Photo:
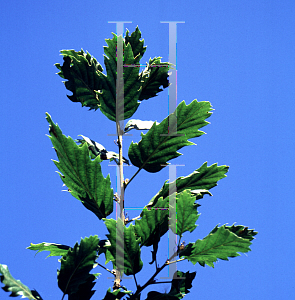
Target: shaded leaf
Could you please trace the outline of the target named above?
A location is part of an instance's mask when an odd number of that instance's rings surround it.
[[[26,285],[22,284],[20,280],[16,280],[10,273],[7,265],[1,264],[0,265],[0,275],[1,273],[0,278],[1,282],[5,285],[2,289],[7,292],[11,292],[10,297],[14,297],[21,296],[21,298],[27,298],[33,300],[42,300],[41,296],[39,294],[36,290],[30,290]]]
[[[137,143],[131,143],[128,153],[131,163],[140,169],[144,169],[149,172],[157,172],[169,164],[166,162],[181,155],[177,150],[185,146],[192,145],[195,144],[187,140],[191,138],[200,136],[205,133],[198,129],[208,124],[205,120],[207,118],[211,115],[210,111],[212,110],[210,102],[199,102],[195,99],[187,106],[183,100],[179,105],[174,113],[170,115],[157,125],[154,123],[150,130],[145,134],[141,133],[141,140]],[[176,120],[177,115],[177,127],[175,128],[175,123],[171,124],[171,119]],[[177,134],[177,137],[175,134],[177,128]],[[169,124],[169,118],[170,120],[170,127]]]
[[[131,46],[132,50],[135,60],[136,63],[138,64],[140,61],[145,52],[147,47],[145,46],[144,45],[144,39],[140,40],[141,36],[141,33],[138,27],[139,26],[137,26],[134,32],[129,37],[129,32],[128,28],[126,31],[125,38],[125,45],[128,45],[128,42]]]
[[[90,110],[99,108],[110,120],[116,121],[116,113],[120,121],[129,118],[134,114],[138,107],[141,100],[148,99],[155,96],[161,91],[160,87],[166,88],[169,84],[168,77],[168,71],[171,65],[170,63],[162,62],[160,57],[156,57],[150,60],[145,69],[139,74],[140,61],[146,50],[146,45],[144,48],[144,40],[140,40],[142,34],[137,26],[135,30],[130,36],[128,29],[124,38],[113,33],[113,39],[105,39],[108,46],[104,46],[104,61],[107,75],[103,74],[103,67],[88,52],[69,50],[61,50],[64,62],[62,66],[58,63],[54,65],[59,69],[58,75],[68,81],[64,81],[66,88],[74,94],[67,97],[74,102],[79,102],[84,106],[89,107]],[[118,51],[117,43],[122,44],[123,56],[123,64],[118,69],[122,68],[122,72],[118,71],[117,67]],[[122,103],[117,103],[117,97],[122,100]],[[123,76],[117,79],[117,73]]]
[[[73,249],[70,249],[61,259],[61,267],[58,271],[58,285],[64,294],[72,295],[73,294],[79,294],[80,287],[85,294],[87,293],[90,299],[94,292],[90,291],[94,285],[92,282],[95,280],[95,275],[88,273],[95,267],[95,261],[98,257],[97,252],[99,240],[97,236],[90,236],[89,238],[87,237],[81,240],[80,244],[76,243]]]
[[[232,257],[241,256],[237,252],[245,253],[252,250],[248,247],[252,244],[248,239],[241,238],[229,230],[223,225],[213,232],[215,233],[211,233],[202,240],[198,240],[194,243],[190,243],[186,246],[184,250],[179,252],[179,257],[183,257],[189,260],[194,264],[198,263],[203,266],[206,264],[211,267],[215,267],[213,263],[217,261],[217,259],[228,260],[228,257]]]
[[[140,219],[135,220],[135,224],[134,228],[136,235],[136,237],[139,241],[140,247],[145,246],[152,246],[155,242],[158,243],[161,237],[168,231],[169,203],[169,197],[164,199],[161,197],[158,202],[158,206],[151,208],[144,208],[140,215]]]
[[[146,100],[156,96],[160,91],[164,91],[159,87],[167,88],[170,84],[169,85],[168,74],[169,70],[172,68],[172,64],[168,62],[161,62],[161,57],[154,57],[153,59],[149,58],[149,62],[144,70],[140,73],[141,85],[139,100]]]
[[[197,195],[201,195],[197,199],[201,198],[205,194],[213,195],[207,191],[216,186],[218,181],[223,178],[227,176],[224,174],[228,172],[229,167],[224,165],[218,167],[216,163],[208,167],[206,161],[201,167],[189,175],[185,177],[182,176],[176,179],[176,182],[168,183],[167,179],[159,192],[151,200],[146,207],[156,206],[157,202],[160,197],[167,197],[169,194],[169,189],[170,185],[174,186],[176,183],[176,189],[178,193],[179,193],[186,189],[190,189],[193,194],[197,193]]]
[[[192,282],[196,276],[196,272],[189,272],[184,273],[180,271],[176,271],[174,274],[173,279],[171,285],[171,289],[168,295],[175,296],[179,299],[181,299],[187,294],[191,291],[188,290],[192,288]]]
[[[96,276],[94,274],[90,274],[85,283],[79,285],[79,288],[77,292],[69,295],[68,300],[79,300],[84,299],[82,300],[87,300],[91,299],[91,298],[95,292],[92,289],[96,283],[96,282],[93,281],[96,280]]]
[[[103,219],[106,226],[109,232],[107,235],[111,245],[107,246],[107,250],[106,259],[106,263],[112,261],[115,270],[116,264],[116,254],[119,252],[120,257],[124,257],[124,273],[127,275],[133,275],[137,273],[142,269],[143,263],[140,257],[141,251],[139,246],[139,242],[136,240],[136,236],[134,231],[134,227],[131,223],[129,227],[123,226],[123,223],[121,219],[116,220],[112,219]],[[117,237],[117,223],[118,225],[118,231],[119,235]],[[119,233],[122,232],[122,234],[124,229],[124,237]]]
[[[145,121],[134,119],[130,119],[126,124],[124,130],[125,133],[133,129],[142,130],[147,130],[151,128],[154,123],[154,121]],[[160,123],[156,122],[157,125]]]
[[[146,300],[176,300],[181,299],[175,296],[171,295],[170,295],[166,293],[162,293],[154,291],[150,291],[152,292],[148,292]]]
[[[140,244],[140,247],[145,246],[153,246],[152,257],[150,264],[154,262],[160,239],[169,229],[169,208],[171,204],[169,206],[169,196],[164,199],[162,197],[158,200],[157,207],[144,208],[140,215],[141,219],[136,219],[134,228],[136,237]],[[194,203],[195,197],[191,195],[189,191],[185,191],[176,195],[177,211],[177,219],[173,224],[171,221],[171,228],[175,234],[174,228],[177,228],[177,234],[181,236],[186,231],[192,232],[196,227],[195,223],[199,216],[197,210],[198,205]]]
[[[50,125],[49,128],[50,138],[60,162],[53,160],[58,169],[64,174],[58,172],[63,182],[68,188],[70,193],[76,198],[81,201],[84,206],[95,214],[100,219],[107,216],[113,212],[113,189],[111,189],[110,175],[105,178],[103,176],[100,165],[101,159],[98,157],[92,161],[89,156],[89,152],[87,144],[80,147],[75,143],[71,137],[64,136],[58,125],[54,124],[50,115],[46,112],[46,118]]]
[[[110,287],[107,291],[107,292],[104,298],[102,299],[105,300],[113,300],[120,299],[126,295],[127,294],[132,294],[132,291],[127,291],[127,289],[125,290],[121,290],[121,288],[112,292],[111,293],[111,289]]]
[[[63,81],[67,89],[74,94],[71,96],[66,96],[73,102],[79,102],[84,106],[89,107],[89,110],[95,109],[96,111],[100,107],[98,91],[102,89],[103,80],[100,75],[103,70],[102,66],[87,52],[86,53],[82,50],[77,52],[73,50],[62,50],[60,51],[63,56],[64,62],[62,66],[58,63],[54,65],[61,71],[57,74],[68,81]]]

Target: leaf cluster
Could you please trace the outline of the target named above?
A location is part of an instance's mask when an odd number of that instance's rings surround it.
[[[114,276],[125,274],[134,276],[137,290],[133,292],[122,285],[115,284],[106,291],[104,300],[119,299],[140,299],[141,293],[148,286],[158,283],[156,277],[165,267],[176,262],[186,260],[194,264],[213,266],[218,259],[225,260],[250,251],[251,242],[257,233],[242,225],[217,226],[204,238],[186,244],[182,240],[184,234],[193,232],[197,227],[196,222],[200,215],[198,201],[206,195],[212,196],[211,189],[216,186],[218,181],[226,176],[229,166],[214,164],[208,167],[207,162],[187,176],[177,178],[173,183],[166,180],[157,194],[146,204],[138,217],[130,220],[120,218],[116,220],[107,218],[113,211],[114,204],[123,200],[112,190],[110,176],[103,177],[102,171],[104,160],[114,161],[121,168],[123,163],[134,165],[138,169],[132,178],[124,181],[124,191],[141,170],[151,173],[157,173],[169,165],[169,161],[183,155],[177,151],[186,146],[195,145],[191,140],[205,134],[200,129],[208,124],[207,118],[213,113],[210,102],[193,100],[188,106],[183,100],[177,107],[175,111],[159,123],[145,120],[131,119],[143,100],[150,99],[169,86],[168,71],[172,67],[170,63],[161,61],[161,57],[150,58],[143,71],[139,72],[140,61],[146,50],[138,28],[130,36],[128,29],[125,37],[113,35],[113,39],[106,39],[104,61],[106,73],[96,59],[86,51],[62,50],[64,65],[56,64],[59,71],[58,75],[63,78],[66,89],[73,93],[68,98],[73,102],[78,102],[92,110],[99,110],[111,121],[130,119],[125,126],[124,133],[133,130],[147,131],[137,143],[131,143],[128,150],[128,159],[121,156],[119,147],[119,153],[108,150],[98,142],[83,135],[77,140],[65,136],[59,126],[53,122],[51,116],[46,112],[46,119],[49,124],[49,136],[58,159],[53,161],[59,171],[59,175],[70,194],[82,203],[84,207],[103,221],[108,231],[105,239],[100,239],[97,235],[86,237],[72,247],[54,243],[32,244],[27,248],[38,252],[49,251],[49,256],[59,256],[60,268],[57,273],[58,285],[63,294],[62,299],[67,295],[70,300],[90,300],[95,292],[93,289],[101,274],[89,272],[99,265]],[[176,271],[172,278],[170,291],[166,293],[151,291],[147,294],[147,300],[181,299],[190,291],[196,272],[189,272]],[[10,296],[21,296],[30,299],[42,299],[38,292],[30,289],[12,276],[7,266],[2,264],[0,268],[0,277],[5,292],[11,292]],[[157,261],[159,242],[169,229],[180,238],[176,250],[160,267]],[[141,257],[141,247],[152,247],[150,264],[155,264],[155,272],[147,282],[141,285],[137,283],[136,275],[142,271],[144,264]],[[124,54],[124,68],[122,79],[117,71],[120,67],[117,51],[120,46]],[[106,263],[112,262],[113,270],[108,269],[97,261],[103,255]],[[118,90],[121,81],[123,88]],[[124,101],[119,103],[120,95]]]

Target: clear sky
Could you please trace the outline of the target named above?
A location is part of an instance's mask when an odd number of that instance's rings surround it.
[[[138,25],[147,46],[142,62],[146,63],[150,57],[161,56],[163,61],[169,61],[169,26],[160,21],[185,21],[177,26],[177,102],[210,101],[215,110],[203,129],[207,134],[193,140],[197,145],[180,149],[184,155],[170,162],[185,165],[177,168],[177,177],[190,174],[205,162],[231,166],[227,175],[212,191],[213,197],[205,196],[200,202],[198,227],[192,234],[186,233],[183,239],[188,243],[204,237],[218,224],[241,224],[259,232],[251,247],[252,251],[245,255],[216,263],[214,269],[185,262],[178,263],[177,268],[182,271],[197,271],[193,287],[185,299],[229,300],[270,299],[291,299],[295,295],[294,274],[294,170],[294,123],[295,43],[295,1],[243,1],[97,1],[0,1],[0,39],[1,141],[1,230],[0,263],[8,265],[11,274],[31,289],[36,289],[45,300],[61,299],[62,294],[57,285],[58,256],[45,259],[49,252],[36,253],[25,249],[32,243],[50,242],[72,246],[83,237],[95,235],[104,240],[107,232],[103,223],[65,190],[52,160],[57,158],[47,134],[49,126],[45,118],[45,111],[50,114],[54,123],[58,123],[64,134],[75,139],[82,134],[102,144],[111,151],[117,151],[110,133],[115,133],[115,124],[107,119],[98,109],[95,113],[65,97],[70,94],[65,88],[54,64],[64,62],[58,52],[63,49],[86,50],[103,65],[103,48],[106,38],[112,38],[111,32],[116,33],[116,25],[108,21],[130,21],[123,28],[133,32]],[[126,206],[145,206],[159,190],[169,176],[167,168],[153,175],[142,170],[126,190],[125,199]],[[138,119],[162,121],[168,115],[168,88],[158,96],[143,102],[133,117]],[[113,282],[105,270],[99,267],[94,270],[102,274],[94,288],[96,292],[91,299],[102,299]],[[142,286],[155,271],[148,263],[151,259],[150,247],[142,250],[143,270],[137,277]],[[124,156],[127,157],[129,143],[140,141],[140,132],[132,131],[133,136],[124,139]],[[116,169],[103,162],[103,175],[111,174],[112,186],[116,188]],[[167,257],[167,234],[160,248],[159,263],[163,263]],[[142,300],[151,289],[163,292],[171,286],[152,285],[143,291]],[[125,167],[126,177],[130,178],[136,171],[136,167]],[[127,288],[134,290],[134,280],[122,281]],[[140,211],[128,210],[129,217],[137,216]],[[0,299],[8,299],[8,293],[1,291]],[[166,268],[158,277],[167,276]],[[104,265],[104,255],[97,260]],[[113,268],[110,262],[106,267]],[[110,217],[115,218],[115,212]]]

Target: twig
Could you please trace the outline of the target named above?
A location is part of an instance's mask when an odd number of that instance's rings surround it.
[[[139,286],[136,291],[135,294],[132,295],[130,299],[135,300],[136,298],[142,291],[144,289],[149,285],[151,284],[155,284],[155,280],[154,279],[164,268],[166,266],[170,264],[170,260],[177,256],[177,251],[159,268],[157,268],[156,272],[152,276],[143,286]],[[183,260],[182,258],[181,260]]]

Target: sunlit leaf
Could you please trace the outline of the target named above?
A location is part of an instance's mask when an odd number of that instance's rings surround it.
[[[224,165],[218,167],[216,163],[208,167],[206,161],[200,168],[196,170],[192,173],[185,177],[182,176],[176,179],[176,182],[174,181],[170,183],[166,180],[160,191],[153,197],[146,207],[156,206],[159,198],[162,197],[164,198],[168,196],[170,188],[176,184],[176,191],[179,193],[186,189],[190,189],[192,193],[198,195],[197,199],[199,199],[205,194],[213,195],[207,191],[216,186],[218,181],[227,176],[225,175],[228,171],[229,167]]]
[[[30,290],[26,285],[22,284],[20,280],[16,280],[10,273],[8,268],[7,265],[1,264],[0,265],[0,278],[1,282],[5,285],[2,289],[7,292],[11,292],[10,297],[14,297],[21,296],[21,298],[27,298],[33,300],[42,300],[41,296],[39,294],[36,290]]]
[[[211,115],[210,111],[212,110],[210,102],[200,102],[194,100],[188,105],[183,101],[179,104],[175,112],[165,119],[158,125],[154,124],[146,134],[141,133],[141,139],[138,144],[132,142],[129,148],[128,154],[132,164],[139,168],[153,173],[159,171],[163,168],[168,165],[168,161],[181,155],[177,150],[178,150],[185,146],[192,145],[195,144],[187,140],[189,139],[200,136],[205,133],[198,129],[208,124],[205,120],[207,118]],[[171,123],[171,118],[175,120],[177,116],[177,129],[175,126],[176,123]]]
[[[40,252],[45,251],[49,251],[50,253],[46,258],[50,257],[51,256],[61,256],[65,255],[68,251],[69,249],[73,249],[71,247],[64,245],[59,244],[42,242],[43,243],[35,244],[31,243],[31,245],[26,249],[35,250],[37,251],[35,255]]]
[[[197,209],[198,205],[194,203],[196,198],[191,194],[189,190],[186,190],[177,194],[176,199],[176,218],[169,218],[170,222],[169,225],[173,232],[181,237],[182,237],[183,233],[187,231],[192,232],[197,226],[195,224],[200,214],[198,214]],[[171,208],[171,205],[168,206]]]
[[[211,267],[215,267],[213,263],[217,261],[217,259],[228,260],[229,257],[235,257],[241,255],[237,252],[245,253],[252,250],[248,247],[252,244],[248,239],[242,238],[238,236],[232,232],[223,225],[219,228],[215,228],[213,233],[211,233],[202,240],[198,240],[194,243],[190,243],[179,253],[179,257],[183,257],[189,260],[194,264],[198,263],[203,266],[206,264]]]
[[[50,138],[59,159],[59,161],[54,161],[55,164],[62,173],[59,174],[63,182],[68,188],[70,193],[76,198],[81,201],[84,206],[95,214],[100,219],[107,216],[113,212],[113,189],[111,189],[110,175],[105,178],[103,176],[100,164],[101,160],[99,156],[94,160],[91,160],[87,144],[80,147],[75,143],[71,137],[64,136],[58,125],[53,123],[50,115],[46,112],[46,118],[50,125],[49,128]]]

